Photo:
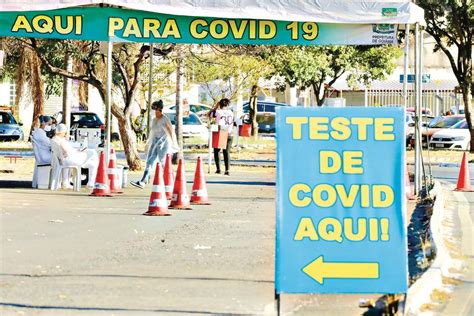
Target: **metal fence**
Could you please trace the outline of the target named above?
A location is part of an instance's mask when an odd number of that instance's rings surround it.
[[[422,100],[423,108],[428,108],[434,116],[443,113],[454,108],[457,109],[457,113],[459,113],[459,109],[462,108],[462,99],[461,95],[456,95],[453,90],[441,90],[435,91],[429,90],[423,92]],[[403,106],[404,102],[403,95],[403,91],[399,90],[366,90],[366,102],[367,106]],[[415,107],[415,91],[409,89],[408,94],[408,107]]]

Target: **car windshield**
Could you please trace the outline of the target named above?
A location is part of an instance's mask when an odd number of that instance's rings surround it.
[[[74,113],[70,116],[72,117],[71,123],[97,123],[101,124],[100,120],[96,114],[92,113]]]
[[[0,124],[16,124],[16,122],[13,116],[10,114],[6,112],[1,112],[0,115]]]
[[[183,116],[183,125],[201,125],[201,123],[198,117],[194,114],[190,113],[190,115],[186,117]],[[175,114],[173,113],[166,113],[166,117],[167,115],[173,125],[175,125]]]
[[[463,120],[459,122],[450,127],[450,128],[457,129],[466,129],[468,128],[467,121],[465,120]]]
[[[264,103],[261,103],[257,101],[257,112],[264,112],[265,110]],[[250,106],[248,102],[243,105],[242,109],[244,113],[248,113],[250,109]]]
[[[210,108],[208,108],[204,106],[192,104],[189,107],[191,112],[195,113],[203,111],[210,111]],[[173,112],[176,108],[176,106],[172,106],[168,108],[170,109],[168,110],[173,110]]]
[[[437,128],[448,128],[452,126],[457,123],[463,119],[462,117],[445,117],[430,127]]]

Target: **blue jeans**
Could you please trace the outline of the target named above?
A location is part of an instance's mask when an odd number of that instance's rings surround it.
[[[168,139],[166,135],[159,138],[154,138],[149,142],[151,142],[148,149],[146,161],[146,165],[143,176],[141,182],[148,182],[152,168],[154,168],[157,162],[160,162],[161,166],[164,167],[166,156],[169,150],[170,145]]]

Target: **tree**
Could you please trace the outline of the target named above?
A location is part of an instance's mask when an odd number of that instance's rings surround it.
[[[293,87],[298,87],[304,90],[312,86],[318,106],[323,106],[326,95],[331,86],[344,74],[348,75],[348,81],[354,84],[357,82],[368,84],[371,80],[383,79],[395,69],[395,62],[397,57],[401,55],[400,49],[395,47],[387,46],[374,47],[368,46],[303,46],[299,47],[291,46],[283,46],[273,48],[269,51],[265,52],[264,55],[274,68],[272,75],[278,75],[284,77],[286,83]]]
[[[70,41],[26,39],[18,39],[19,43],[34,50],[41,61],[45,71],[51,75],[65,77],[82,81],[96,87],[104,103],[106,96],[106,73],[105,56],[100,51],[98,42],[84,41]],[[145,60],[149,57],[150,45],[132,44],[121,44],[114,48],[112,57],[114,69],[113,78],[113,84],[118,92],[112,94],[111,107],[112,114],[117,118],[120,134],[129,168],[135,170],[141,170],[141,162],[136,145],[136,138],[131,127],[130,119],[134,97],[141,80],[141,68]],[[81,67],[75,66],[72,71],[68,71],[64,62],[66,54],[70,54],[74,59],[82,63]],[[173,50],[174,44],[155,47],[153,53],[161,55],[167,55]]]
[[[2,46],[6,49],[7,59],[2,77],[9,77],[15,80],[16,92],[15,105],[12,112],[18,119],[19,106],[20,102],[23,97],[27,97],[33,101],[33,112],[32,123],[30,129],[30,133],[34,128],[39,126],[39,117],[44,111],[44,101],[45,97],[44,88],[44,79],[41,70],[41,61],[35,52],[35,51],[28,47],[19,47],[13,48],[11,40],[6,39],[2,39]]]
[[[440,50],[447,56],[462,92],[465,115],[470,133],[470,152],[474,154],[474,132],[472,108],[472,101],[474,97],[474,90],[472,58],[473,49],[474,15],[474,6],[471,0],[419,0],[415,2],[425,10],[426,30],[436,41],[435,51]],[[457,49],[457,57],[448,49],[453,46]]]
[[[222,98],[235,99],[238,93],[242,91],[249,91],[252,86],[258,83],[259,78],[263,77],[270,72],[270,68],[266,61],[258,56],[249,53],[249,48],[243,50],[240,46],[228,45],[220,46],[215,45],[203,47],[200,51],[192,52],[188,61],[188,68],[194,75],[194,81],[203,85],[213,100],[214,105]]]

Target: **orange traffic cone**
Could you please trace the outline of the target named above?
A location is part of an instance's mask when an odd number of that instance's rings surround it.
[[[407,166],[405,163],[405,193],[408,200],[415,200],[416,198],[417,197],[413,194],[413,190],[412,189],[409,175]]]
[[[455,191],[473,192],[472,188],[471,187],[471,180],[470,176],[468,163],[467,158],[467,154],[468,153],[464,152],[459,174],[457,184]]]
[[[142,215],[151,216],[170,216],[171,214],[167,212],[168,208],[168,203],[165,192],[164,187],[164,183],[163,176],[160,163],[158,161],[156,168],[153,184],[152,191],[150,197],[149,207],[147,212]]]
[[[172,209],[182,209],[191,210],[189,198],[187,194],[186,183],[184,168],[182,159],[179,159],[177,173],[174,185],[173,194],[171,202],[169,208]]]
[[[199,155],[197,163],[192,190],[191,199],[191,204],[206,205],[210,205],[208,198],[207,187],[204,173],[201,158]]]
[[[115,151],[113,147],[110,150],[108,169],[108,171],[107,169],[111,193],[122,194],[123,192],[120,187],[119,182],[119,169],[117,168],[116,161],[117,160]]]
[[[97,175],[96,178],[94,188],[90,195],[93,196],[108,196],[108,197],[112,196],[109,189],[107,173],[104,153],[102,150],[100,157],[100,158]]]
[[[167,199],[171,199],[173,195],[174,179],[171,157],[171,155],[167,153],[164,171],[164,182],[166,195]]]

